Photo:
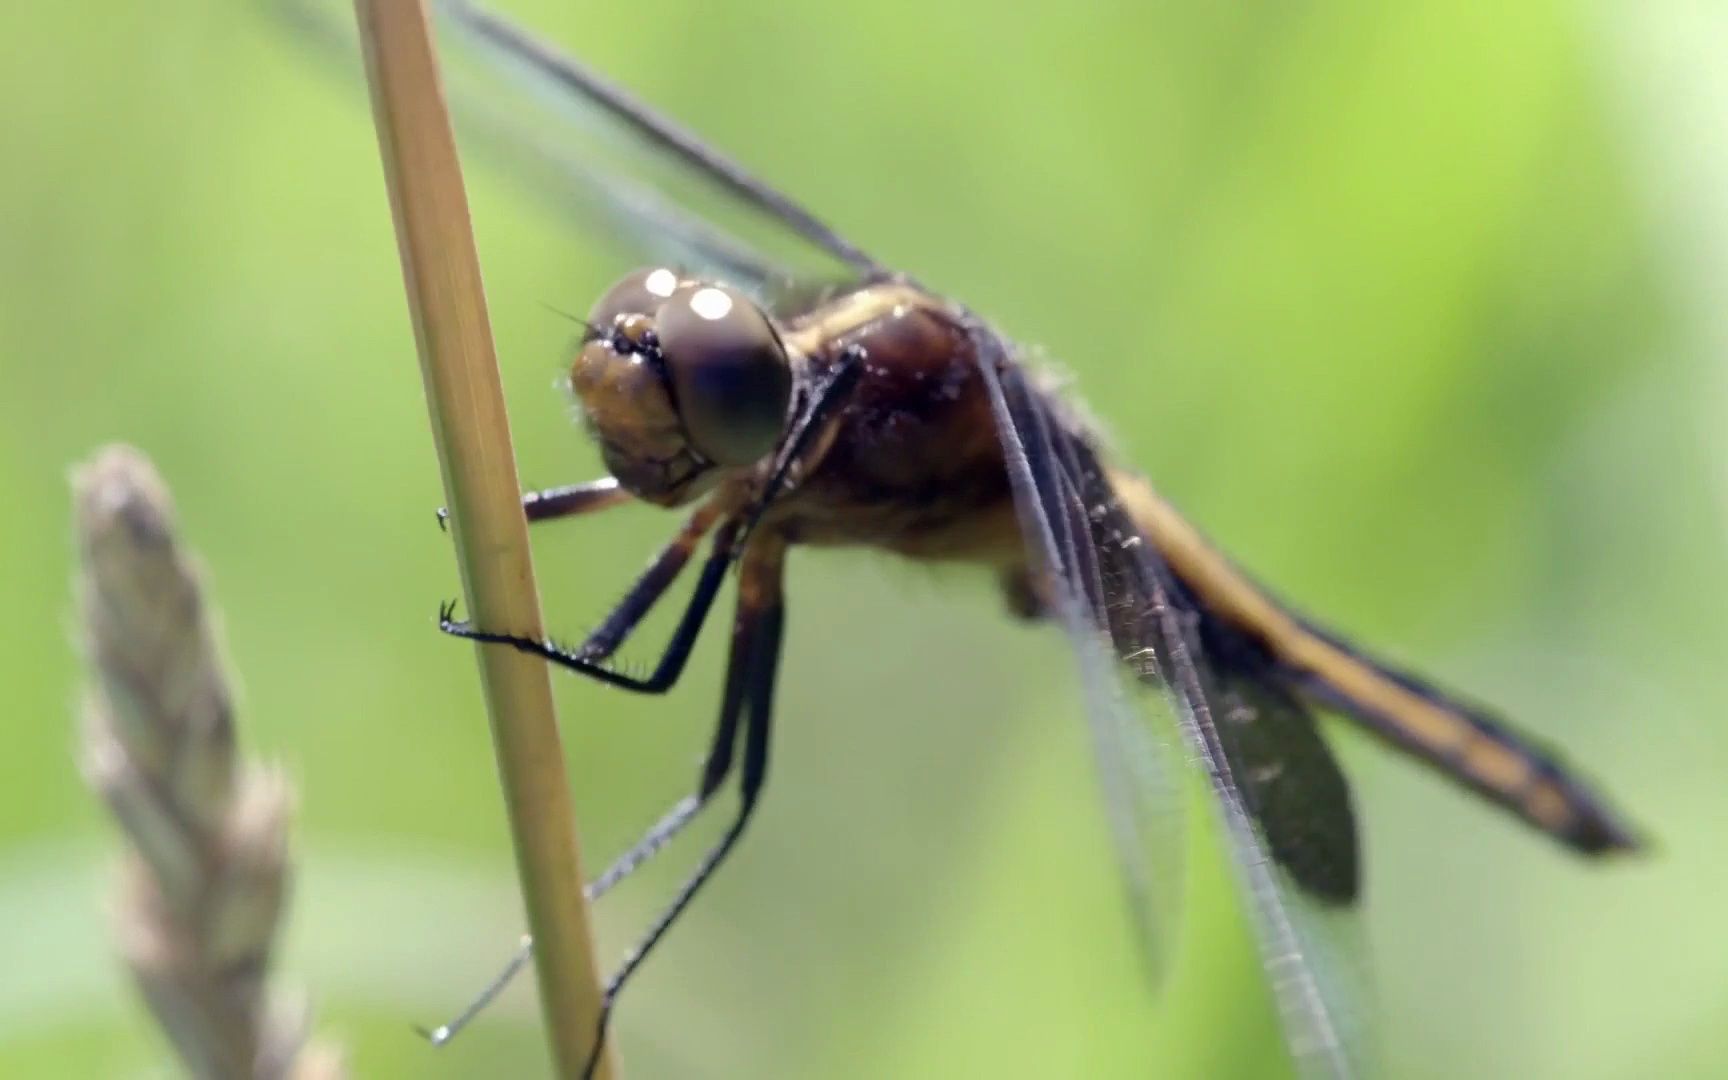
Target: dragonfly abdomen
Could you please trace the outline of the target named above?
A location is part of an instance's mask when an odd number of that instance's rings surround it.
[[[1393,744],[1579,851],[1590,854],[1638,847],[1637,838],[1580,779],[1553,755],[1479,708],[1464,704],[1424,682],[1381,663],[1292,613],[1235,567],[1139,477],[1113,471],[1111,484],[1142,530],[1205,613],[1263,647],[1292,691],[1358,722]]]

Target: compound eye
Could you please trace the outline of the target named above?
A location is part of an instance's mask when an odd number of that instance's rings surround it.
[[[588,320],[601,332],[610,333],[620,317],[636,315],[651,318],[679,287],[679,277],[674,271],[664,268],[651,268],[632,273],[611,287],[595,304]]]
[[[792,388],[792,374],[784,348],[766,316],[745,296],[725,286],[705,285],[680,289],[660,307],[655,327],[680,420],[695,449],[717,464],[739,466],[758,461],[776,445],[783,431]]]

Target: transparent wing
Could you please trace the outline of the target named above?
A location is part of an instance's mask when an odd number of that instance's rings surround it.
[[[455,57],[471,59],[473,80],[464,80],[461,100],[482,114],[475,133],[514,158],[543,161],[556,170],[566,196],[589,200],[608,226],[621,230],[636,249],[757,289],[785,317],[809,295],[869,277],[886,276],[886,268],[791,199],[634,98],[576,58],[560,53],[511,22],[464,0],[442,0],[437,5],[444,39]]]
[[[1122,702],[1107,689],[1118,660],[1144,682],[1158,684],[1188,755],[1199,765],[1211,790],[1294,1060],[1305,1076],[1358,1076],[1374,1071],[1365,1025],[1366,974],[1353,907],[1358,892],[1357,841],[1347,784],[1305,710],[1269,679],[1251,644],[1209,623],[1117,500],[1094,451],[998,345],[996,364],[984,363],[1027,545],[1052,581],[1053,603],[1081,661],[1096,740],[1107,753],[1100,731],[1145,758],[1155,770],[1150,792],[1135,792],[1125,812],[1139,820],[1128,840],[1157,839],[1169,829],[1146,817],[1162,813],[1173,792],[1156,741],[1123,738]],[[1103,761],[1107,796],[1119,804],[1120,773],[1140,785],[1145,761],[1128,766]],[[1131,847],[1123,859],[1134,892],[1147,864]]]
[[[1120,594],[1112,598],[1111,634],[1118,651],[1143,680],[1166,687],[1183,740],[1205,773],[1256,932],[1260,951],[1294,1060],[1306,1076],[1358,1076],[1375,1071],[1367,1029],[1366,971],[1353,907],[1358,894],[1356,830],[1346,782],[1306,712],[1244,656],[1207,652],[1222,635],[1187,599],[1171,572],[1114,498],[1103,471],[1089,447],[1070,435],[1063,446],[1073,480],[1093,509],[1094,537],[1103,559],[1119,573]],[[1215,654],[1223,667],[1215,673],[1205,660]]]
[[[464,142],[479,149],[479,156],[556,209],[571,216],[584,239],[605,237],[634,265],[652,260],[744,287],[779,317],[792,317],[833,292],[888,272],[877,262],[789,198],[625,93],[575,58],[559,52],[506,19],[462,0],[434,0],[446,65],[446,87]],[[314,0],[276,0],[274,7],[295,35],[329,58],[353,51],[352,15],[345,4]]]
[[[1119,662],[1108,630],[1113,568],[1098,561],[1086,504],[1054,451],[1054,417],[1049,416],[1008,358],[999,338],[980,328],[974,332],[1006,459],[1017,513],[1037,585],[1051,614],[1062,624],[1078,665],[1092,745],[1109,823],[1146,964],[1155,983],[1166,974],[1180,914],[1186,839],[1180,774],[1173,765],[1175,748],[1145,725],[1121,680]]]

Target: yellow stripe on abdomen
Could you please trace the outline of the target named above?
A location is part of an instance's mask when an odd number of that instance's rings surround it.
[[[1177,576],[1212,615],[1260,644],[1283,666],[1318,684],[1316,696],[1367,723],[1386,738],[1462,779],[1546,831],[1592,850],[1626,844],[1592,838],[1607,824],[1598,811],[1546,761],[1485,720],[1423,695],[1380,667],[1312,630],[1238,571],[1140,477],[1112,470],[1109,478],[1119,499]]]

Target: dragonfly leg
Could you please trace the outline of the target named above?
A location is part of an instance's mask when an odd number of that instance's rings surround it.
[[[686,827],[719,789],[731,771],[743,701],[748,688],[748,664],[734,663],[729,671],[719,719],[706,756],[696,792],[677,803],[630,848],[612,862],[602,874],[584,888],[587,901],[594,902],[635,871]],[[533,938],[524,936],[515,955],[475,998],[452,1019],[434,1029],[422,1029],[422,1035],[439,1047],[449,1042],[490,1004],[528,963],[533,954]]]
[[[622,989],[735,847],[755,809],[765,781],[768,762],[773,691],[780,653],[784,616],[782,593],[783,545],[776,539],[750,545],[741,564],[738,612],[735,619],[725,695],[715,740],[694,805],[699,807],[724,779],[730,767],[732,736],[741,713],[745,722],[739,808],[732,822],[635,947],[631,949],[605,988],[592,1056],[587,1071],[590,1075],[598,1058],[612,1010]]]
[[[596,480],[526,492],[520,497],[524,516],[530,524],[602,511],[629,501],[633,498],[615,478],[607,476]],[[447,529],[449,514],[447,507],[440,507],[436,513],[440,529]]]
[[[640,693],[662,694],[674,685],[683,670],[734,555],[735,523],[723,527],[705,564],[692,597],[659,662],[647,678],[639,678],[613,669],[582,653],[553,643],[511,634],[482,631],[454,618],[454,602],[446,603],[439,611],[439,627],[443,632],[478,642],[508,645],[557,665],[619,688]]]
[[[682,532],[662,551],[619,606],[582,647],[572,650],[548,641],[478,630],[453,618],[453,604],[440,609],[439,624],[443,632],[481,642],[505,644],[621,689],[644,693],[665,693],[679,678],[728,565],[774,499],[781,493],[788,477],[826,421],[844,404],[864,365],[862,351],[854,348],[844,351],[835,369],[812,391],[810,401],[784,443],[754,504],[738,515],[720,533],[685,614],[653,673],[646,680],[618,672],[597,662],[610,654],[645,614],[689,558],[689,550],[721,511],[704,507],[688,520]],[[745,536],[737,536],[740,522]]]
[[[695,792],[678,802],[636,843],[616,859],[586,890],[589,901],[597,900],[662,848],[688,824],[720,788],[731,771],[739,719],[751,690],[748,650],[752,647],[746,631],[755,633],[741,612],[734,629],[733,658],[728,669],[719,717]]]
[[[677,533],[657,554],[643,573],[600,625],[584,641],[575,652],[587,660],[602,660],[613,655],[687,565],[699,542],[719,517],[720,507],[708,502],[691,515]]]
[[[597,480],[525,492],[521,499],[524,516],[530,524],[596,512],[630,501],[632,497],[613,477],[605,477]]]

